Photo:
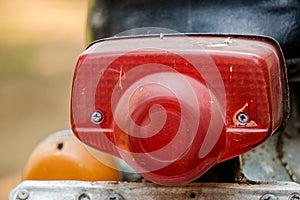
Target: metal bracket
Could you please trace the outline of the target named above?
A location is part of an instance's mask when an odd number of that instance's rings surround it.
[[[64,200],[123,200],[128,199],[132,200],[143,199],[147,200],[158,199],[200,199],[211,200],[215,199],[230,200],[236,199],[249,200],[300,200],[300,185],[292,182],[281,182],[263,183],[249,184],[227,183],[194,183],[178,186],[162,186],[146,182],[95,182],[73,181],[25,181],[21,183],[10,193],[9,200],[41,200],[45,199]]]

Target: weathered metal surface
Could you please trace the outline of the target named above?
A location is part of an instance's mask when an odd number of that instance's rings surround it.
[[[14,189],[9,196],[9,200],[13,200],[20,199],[20,195],[26,199],[31,200],[41,200],[45,199],[64,200],[68,199],[69,200],[115,200],[128,199],[132,200],[141,199],[190,199],[207,200],[218,199],[227,200],[238,199],[249,200],[272,199],[271,197],[282,200],[290,200],[291,198],[300,194],[300,185],[294,183],[282,182],[251,184],[210,183],[194,183],[186,185],[169,187],[167,186],[161,186],[146,182],[137,183],[137,182],[94,182],[72,181],[24,181]]]
[[[241,167],[244,174],[248,179],[256,181],[289,181],[300,182],[300,108],[299,104],[300,96],[299,89],[300,91],[300,83],[290,83],[291,105],[291,115],[286,127],[283,131],[273,136],[261,145],[253,150],[241,156]]]
[[[281,160],[283,166],[284,166],[292,181],[300,182],[300,104],[299,106],[300,95],[299,91],[300,87],[300,83],[295,83],[290,85],[292,96],[291,103],[292,110],[291,119],[287,126],[285,131],[280,137],[280,145],[278,149],[279,153],[279,157]]]
[[[294,134],[288,135],[288,133],[286,133],[282,140],[283,140],[282,155],[282,162],[286,169],[288,173],[292,180],[296,182],[300,182],[300,134]]]
[[[264,143],[253,150],[241,156],[241,167],[245,176],[249,179],[255,181],[291,181],[290,177],[285,168],[280,161],[279,156],[277,150],[277,145],[279,137],[278,138],[279,134],[273,136]]]
[[[268,140],[264,143],[255,149],[241,156],[241,162],[243,173],[248,179],[255,181],[289,181],[300,182],[300,135],[296,128],[295,129],[296,123],[289,123],[287,127],[284,132],[278,134],[273,136]]]

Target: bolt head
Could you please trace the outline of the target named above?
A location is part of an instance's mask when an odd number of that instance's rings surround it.
[[[103,118],[104,118],[102,113],[97,111],[96,111],[92,113],[91,117],[91,121],[96,124],[100,124],[103,120]]]
[[[248,114],[245,113],[245,112],[241,112],[237,115],[237,119],[240,124],[244,125],[248,123],[249,122],[249,118]]]

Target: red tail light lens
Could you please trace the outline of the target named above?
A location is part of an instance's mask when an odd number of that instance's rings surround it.
[[[76,136],[83,142],[90,146],[123,159],[139,173],[149,180],[162,184],[178,184],[192,181],[202,175],[215,164],[241,154],[253,148],[263,141],[281,126],[285,116],[285,76],[282,56],[276,42],[268,38],[238,37],[227,38],[220,36],[179,36],[158,37],[154,36],[109,39],[97,42],[92,45],[80,56],[75,71],[72,93],[71,118],[72,128]]]

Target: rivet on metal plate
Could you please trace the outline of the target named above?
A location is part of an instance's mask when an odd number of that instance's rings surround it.
[[[84,193],[80,195],[78,199],[81,200],[91,200],[91,198],[86,194]]]
[[[19,191],[19,192],[17,196],[17,199],[24,200],[26,200],[29,196],[29,192],[26,190],[23,190]]]
[[[300,194],[298,193],[293,193],[289,196],[289,200],[300,200]]]
[[[260,199],[261,200],[279,200],[279,199],[276,195],[272,194],[267,194],[263,195]]]
[[[123,198],[124,197],[119,194],[115,193],[116,194],[110,194],[107,198],[106,200],[126,200]]]

